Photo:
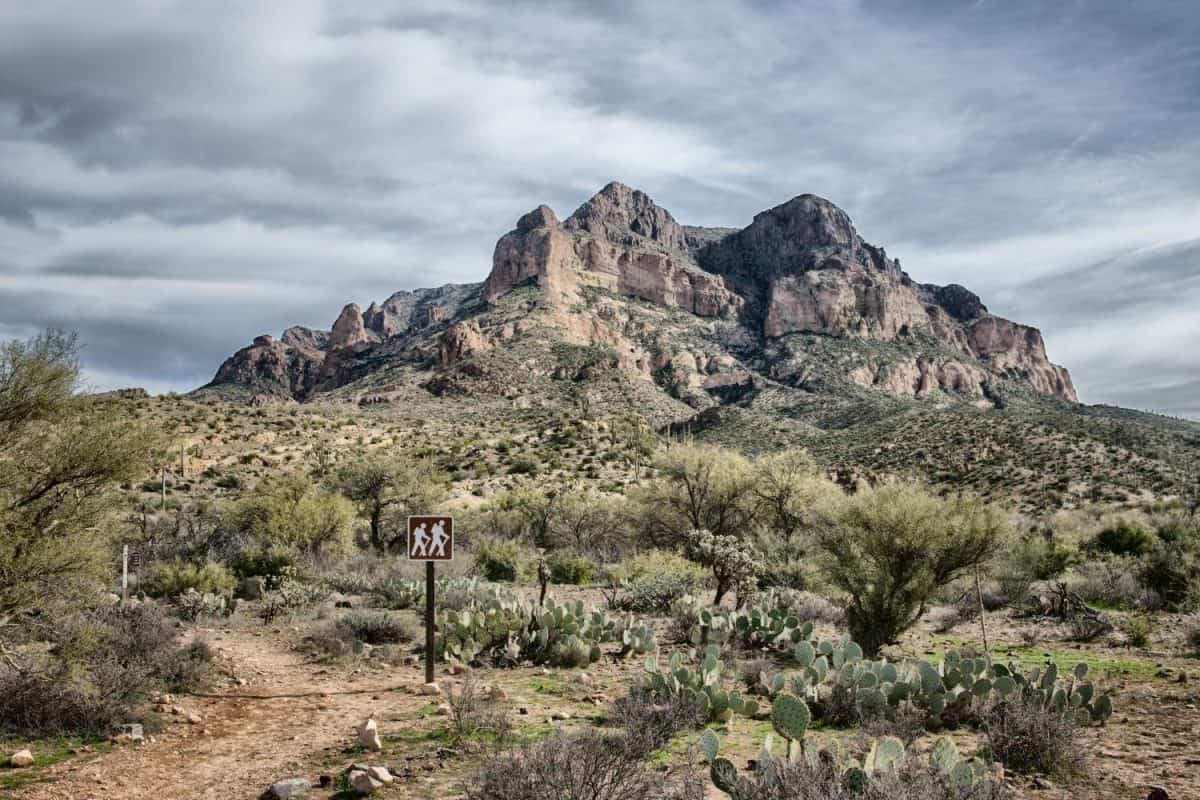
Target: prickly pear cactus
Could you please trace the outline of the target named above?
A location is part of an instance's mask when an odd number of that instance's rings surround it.
[[[774,729],[782,736],[790,741],[802,742],[805,736],[811,720],[811,713],[807,705],[802,699],[790,694],[781,694],[772,702],[771,718]]]

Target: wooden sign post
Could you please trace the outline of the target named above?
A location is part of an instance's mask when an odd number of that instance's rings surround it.
[[[408,517],[408,556],[410,560],[426,562],[425,633],[425,683],[434,682],[435,638],[435,562],[452,560],[454,551],[453,516],[421,515]]]

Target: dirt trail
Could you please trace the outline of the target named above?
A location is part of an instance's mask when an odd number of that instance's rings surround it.
[[[235,675],[249,681],[248,685],[213,692],[214,697],[177,696],[175,703],[202,716],[202,723],[193,725],[173,721],[154,741],[135,746],[121,746],[99,758],[82,756],[51,769],[53,781],[28,787],[21,796],[36,800],[95,800],[229,799],[258,797],[273,781],[292,776],[313,777],[311,764],[328,748],[342,749],[353,742],[354,726],[373,711],[395,711],[420,705],[416,696],[387,690],[419,682],[418,670],[406,667],[366,674],[348,674],[343,670],[327,670],[289,649],[284,634],[233,628],[227,631],[201,631],[218,651],[219,661]]]

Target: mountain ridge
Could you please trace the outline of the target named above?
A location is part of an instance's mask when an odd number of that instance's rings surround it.
[[[234,390],[253,402],[312,399],[344,391],[367,376],[407,363],[435,390],[444,391],[481,354],[510,346],[514,339],[537,329],[575,346],[612,348],[614,367],[657,385],[697,409],[731,394],[730,387],[750,387],[768,381],[806,391],[845,384],[912,398],[952,396],[972,403],[995,405],[998,387],[1049,399],[1078,402],[1068,370],[1050,362],[1039,330],[991,314],[977,295],[961,285],[917,284],[883,248],[865,242],[846,212],[817,195],[802,194],[758,214],[743,229],[684,226],[645,193],[613,181],[562,220],[545,204],[527,213],[497,241],[490,272],[483,282],[397,292],[379,304],[345,306],[328,332],[293,326],[279,338],[261,336],[226,360],[202,391]],[[690,315],[677,320],[682,337],[704,340],[686,347],[657,335],[655,322],[635,307],[640,301],[663,313]],[[813,355],[840,347],[847,352],[842,376],[829,372],[813,383]],[[534,295],[520,310],[504,307],[521,287],[533,287]]]

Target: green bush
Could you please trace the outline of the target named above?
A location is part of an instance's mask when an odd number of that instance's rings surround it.
[[[698,591],[705,586],[707,575],[701,567],[677,554],[668,551],[651,550],[619,564],[609,571],[609,581],[615,584],[621,584],[621,593],[615,605],[624,610],[642,613],[664,613],[680,598]]]
[[[859,490],[856,494],[831,502],[826,510],[830,522],[819,530],[815,539],[824,556],[825,578],[848,596],[846,609],[849,632],[866,653],[872,656],[919,620],[938,591],[959,576],[991,559],[1008,541],[1010,521],[1006,514],[969,495],[939,498],[917,484],[896,482]]]
[[[1194,598],[1200,579],[1200,568],[1194,556],[1177,544],[1161,543],[1143,558],[1138,571],[1138,581],[1144,589],[1157,595],[1162,605],[1171,610],[1186,610]]]
[[[1119,627],[1131,646],[1141,648],[1146,646],[1154,629],[1154,623],[1145,613],[1136,612],[1126,615],[1120,622]]]
[[[337,621],[336,626],[345,639],[360,641],[372,645],[404,643],[413,640],[416,634],[415,625],[410,621],[385,612],[358,611],[349,613]]]
[[[515,581],[524,571],[525,560],[520,547],[516,542],[497,539],[483,539],[478,543],[475,554],[475,563],[485,579],[492,581]]]
[[[141,584],[141,589],[150,597],[175,597],[191,590],[203,595],[208,594],[222,596],[231,594],[236,582],[233,573],[223,565],[212,562],[206,562],[202,564],[185,563],[159,564]]]
[[[590,583],[596,572],[597,568],[596,564],[586,557],[569,551],[559,550],[550,553],[546,559],[552,583],[563,585],[585,585]]]
[[[1123,517],[1112,522],[1098,533],[1088,545],[1089,549],[1117,555],[1142,555],[1150,549],[1153,543],[1153,534],[1136,520]]]

